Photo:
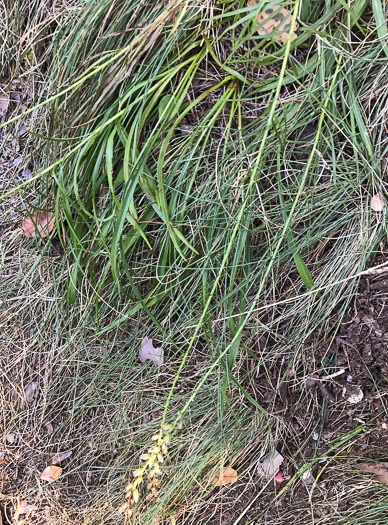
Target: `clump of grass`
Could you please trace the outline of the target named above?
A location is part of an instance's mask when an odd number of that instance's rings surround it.
[[[46,388],[44,418],[60,403],[64,408],[58,432],[78,433],[71,441],[85,452],[74,464],[74,476],[83,479],[89,461],[100,482],[94,493],[100,510],[87,513],[86,523],[95,523],[121,506],[127,481],[135,504],[139,499],[128,473],[135,470],[161,425],[174,425],[183,410],[182,429],[172,439],[158,499],[147,500],[147,492],[140,493],[140,507],[133,518],[149,523],[157,516],[175,516],[188,496],[196,501],[210,490],[206,474],[223,463],[237,461],[247,473],[261,455],[283,441],[289,424],[275,413],[275,393],[285,379],[294,376],[295,388],[314,368],[314,347],[330,330],[333,335],[354,293],[360,273],[372,262],[386,227],[384,218],[369,211],[370,195],[384,189],[382,160],[388,151],[382,111],[386,95],[375,96],[376,86],[384,84],[386,59],[380,26],[378,46],[372,36],[376,28],[364,2],[357,0],[346,10],[340,2],[330,7],[302,1],[294,7],[302,22],[298,39],[284,47],[257,35],[252,14],[243,2],[191,4],[177,0],[159,4],[82,1],[56,33],[49,82],[51,119],[49,148],[42,158],[42,170],[31,180],[39,194],[53,186],[58,233],[67,257],[57,288],[62,301],[53,314],[58,324],[65,309],[67,321],[56,326],[68,364],[61,364]],[[167,349],[165,371],[140,367],[135,355],[143,336],[152,336]],[[281,358],[285,363],[264,408],[256,377],[269,372]],[[89,429],[101,428],[89,445]],[[157,417],[141,425],[144,415],[158,413]],[[101,504],[102,493],[110,496]]]

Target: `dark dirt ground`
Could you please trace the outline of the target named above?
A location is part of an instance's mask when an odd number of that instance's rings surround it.
[[[258,524],[337,523],[363,523],[350,517],[362,513],[367,497],[371,505],[386,489],[371,476],[359,473],[357,467],[360,462],[374,461],[383,462],[388,459],[388,271],[384,268],[381,273],[370,274],[361,279],[354,299],[348,308],[336,333],[332,332],[328,338],[314,348],[315,363],[323,369],[337,371],[343,369],[343,373],[326,381],[303,380],[293,377],[278,391],[272,407],[285,422],[286,438],[278,441],[277,449],[285,458],[282,467],[283,474],[293,476],[303,463],[318,455],[323,455],[339,440],[348,434],[352,438],[328,455],[327,459],[316,463],[311,470],[312,477],[306,483],[298,476],[285,492],[280,494],[286,484],[269,480],[268,486],[255,472],[243,476],[233,485],[215,488],[208,497],[202,515],[185,522],[229,525],[254,523]],[[260,386],[255,396],[267,409],[270,405],[267,392],[274,388],[268,384],[268,376],[257,379]],[[352,394],[358,401],[351,403],[347,400]],[[231,465],[238,471],[241,465]],[[384,259],[379,259],[376,264],[384,263]],[[359,399],[361,389],[363,398]],[[272,375],[278,375],[274,369]]]

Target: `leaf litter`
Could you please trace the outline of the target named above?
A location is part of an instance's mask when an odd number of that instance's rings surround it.
[[[41,210],[39,210],[32,213],[31,216],[24,221],[22,226],[23,234],[26,237],[32,238],[37,236],[44,237],[48,236],[54,227],[55,221],[55,217],[52,212],[48,212]]]
[[[68,451],[64,452],[60,452],[56,454],[50,459],[49,463],[52,465],[58,465],[63,461],[64,461],[69,458],[72,454],[72,451]]]
[[[38,509],[38,507],[27,503],[27,499],[26,501],[25,499],[20,501],[16,514],[16,518],[17,520],[17,516],[20,515],[27,514],[33,511]]]
[[[9,97],[4,93],[0,91],[0,117],[3,117],[6,113],[8,109],[9,103]]]
[[[61,475],[63,470],[62,468],[58,466],[51,465],[47,467],[46,467],[41,474],[41,478],[40,479],[45,481],[52,482],[58,479]]]
[[[291,11],[279,5],[275,5],[273,1],[266,3],[266,9],[260,12],[256,17],[258,27],[257,31],[260,36],[267,36],[279,41],[284,45],[288,42],[292,19]],[[248,0],[247,5],[250,6],[254,6],[262,2],[258,0]],[[294,30],[291,36],[291,41],[295,40],[297,36],[296,30],[298,29],[298,25],[296,22]]]
[[[164,352],[162,348],[154,348],[151,338],[146,337],[143,338],[141,347],[139,353],[139,357],[141,362],[143,363],[147,360],[151,360],[156,366],[162,366],[164,363]]]
[[[222,486],[235,483],[238,479],[238,475],[236,471],[232,468],[230,467],[225,468],[221,468],[218,474],[211,479],[211,484],[215,486]]]
[[[38,386],[38,382],[37,381],[33,381],[26,386],[22,400],[22,404],[25,405],[29,404],[33,399],[35,397]]]
[[[259,463],[257,467],[257,471],[260,476],[267,478],[271,478],[275,476],[279,471],[280,467],[284,460],[284,458],[279,452],[275,450],[273,454],[269,454],[262,459]]]
[[[365,473],[374,474],[377,481],[386,486],[388,485],[388,462],[383,462],[379,463],[364,463],[358,465],[359,470]]]
[[[279,471],[275,476],[275,478],[274,478],[277,483],[282,483],[291,479],[291,475],[285,475],[284,476],[283,471]]]

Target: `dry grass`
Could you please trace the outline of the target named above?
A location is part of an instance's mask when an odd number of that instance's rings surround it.
[[[167,246],[166,255],[139,242],[127,256],[142,295],[161,283],[166,294],[149,312],[138,305],[124,271],[120,275],[120,292],[108,276],[109,250],[96,236],[94,225],[84,234],[82,249],[90,256],[102,285],[85,271],[74,285],[78,301],[69,305],[67,293],[75,265],[70,235],[63,254],[57,237],[50,245],[22,238],[21,225],[28,204],[53,209],[54,181],[48,176],[3,201],[0,229],[0,406],[2,427],[0,509],[3,520],[16,521],[18,502],[25,499],[38,508],[16,522],[34,525],[122,523],[125,487],[158,429],[185,351],[187,358],[167,412],[167,422],[174,422],[195,391],[181,429],[174,435],[163,469],[163,484],[159,499],[148,499],[146,490],[132,522],[149,525],[158,515],[162,523],[246,524],[253,520],[263,524],[383,523],[388,505],[386,489],[355,469],[357,460],[370,457],[383,459],[387,452],[375,438],[384,412],[384,389],[376,388],[377,418],[363,426],[362,415],[339,401],[336,416],[341,423],[333,436],[321,436],[327,406],[318,392],[305,391],[306,378],[313,373],[331,374],[337,365],[321,357],[320,345],[337,330],[354,297],[360,273],[369,264],[386,232],[382,218],[368,214],[369,195],[380,189],[385,170],[378,165],[386,155],[385,123],[381,116],[386,94],[374,104],[375,84],[385,78],[384,68],[368,58],[368,39],[351,54],[342,41],[344,59],[343,76],[336,87],[338,102],[325,121],[321,152],[312,173],[320,183],[309,182],[292,223],[299,248],[322,295],[308,292],[295,267],[291,240],[285,235],[280,196],[290,197],[285,212],[299,190],[298,173],[307,167],[306,149],[295,144],[300,121],[314,121],[322,109],[312,80],[288,85],[281,92],[279,107],[285,107],[284,119],[293,129],[271,131],[268,149],[247,208],[251,218],[236,232],[251,232],[242,251],[229,239],[248,187],[244,177],[256,161],[273,90],[259,91],[266,81],[280,72],[276,60],[255,71],[243,61],[269,56],[253,48],[257,43],[244,42],[233,66],[239,75],[257,74],[257,87],[232,91],[227,83],[194,106],[188,123],[174,134],[163,168],[165,174],[176,168],[177,178],[169,181],[167,198],[178,203],[172,214],[204,250],[180,285],[178,278],[188,267],[175,250],[159,216],[149,220],[147,234],[154,247]],[[59,83],[64,88],[104,53],[120,47],[127,32],[122,28],[111,35],[108,3],[95,4],[105,16],[98,38],[73,45],[78,54],[61,53],[72,37],[71,30],[62,41],[58,32],[63,20],[78,28],[73,3],[1,2],[4,42],[0,42],[0,52],[8,79],[18,79],[22,102],[6,118],[31,110],[25,122],[30,131],[58,136],[65,121],[82,138],[85,110],[98,120],[84,132],[97,135],[100,103],[113,104],[132,82],[131,72],[141,70],[153,56],[155,40],[180,22],[178,7],[184,11],[188,2],[170,1],[156,20],[146,22],[139,35],[105,74],[88,79],[88,91],[79,89],[76,110],[71,111],[74,93],[61,97],[54,120],[49,108],[31,111],[33,105],[53,94]],[[2,154],[8,166],[0,175],[4,193],[24,182],[23,167],[35,173],[53,163],[74,144],[58,147],[32,134],[16,139],[17,121],[7,128]],[[278,447],[286,457],[284,470],[295,476],[289,486],[261,482],[255,473],[258,459]],[[218,40],[219,31],[209,20],[215,8],[211,1],[200,5],[195,30],[217,40],[213,44],[219,60],[225,61],[232,50],[230,37]],[[185,102],[195,100],[204,89],[216,84],[227,75],[208,54],[200,65]],[[155,170],[160,143],[155,116],[144,125],[144,135],[137,138],[151,170]],[[139,345],[145,334],[165,350],[168,365],[158,371],[148,362],[142,366],[138,359]],[[61,478],[51,485],[40,480],[40,474],[55,453],[72,450]],[[235,486],[212,489],[208,482],[222,464],[235,466],[241,478]],[[356,104],[339,95],[348,76],[358,71],[351,62],[358,60],[364,69],[357,81]],[[232,364],[233,379],[219,355],[236,342],[238,351]],[[208,294],[228,249],[232,255],[211,298]],[[322,482],[308,488],[298,474],[309,467]],[[66,165],[68,198],[75,204],[72,181],[76,160]],[[237,101],[246,120],[233,125],[229,100]],[[195,183],[187,189],[187,155],[191,161],[197,171]],[[112,204],[105,181],[99,219]],[[295,118],[287,108],[300,101],[312,103]],[[376,157],[371,156],[361,123],[366,119]],[[141,214],[149,205],[139,188],[135,194]],[[52,67],[63,73],[49,85],[46,71]],[[214,126],[205,150],[195,149],[207,139],[202,133]],[[278,261],[274,264],[272,249],[283,238]],[[61,42],[52,65],[52,41]],[[286,383],[289,402],[282,401],[281,385]],[[358,418],[351,428],[342,423],[345,417]],[[35,384],[34,395],[26,402],[24,393]],[[282,159],[276,158],[277,147],[285,143]],[[198,326],[206,299],[210,307]],[[179,90],[180,75],[168,85]],[[330,462],[318,463],[329,448]],[[219,107],[218,121],[211,121],[212,111]],[[65,229],[73,224],[60,213]],[[271,264],[268,282],[261,278]],[[149,154],[148,134],[155,141]],[[348,127],[358,119],[357,133]],[[179,215],[181,206],[187,211],[183,219]],[[120,1],[111,6],[120,13]],[[148,14],[151,20],[159,5]]]

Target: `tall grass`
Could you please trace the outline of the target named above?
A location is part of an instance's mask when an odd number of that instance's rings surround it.
[[[380,240],[385,237],[385,218],[370,211],[370,196],[384,189],[384,169],[381,163],[388,151],[384,125],[386,48],[378,1],[369,13],[365,0],[321,4],[302,0],[293,7],[300,20],[299,38],[285,46],[257,35],[253,12],[242,2],[189,2],[178,0],[158,3],[81,0],[55,34],[50,75],[46,82],[51,118],[42,170],[32,180],[39,194],[52,190],[58,234],[66,254],[66,315],[77,323],[75,331],[65,321],[63,351],[75,357],[67,372],[63,367],[47,389],[46,409],[49,413],[59,401],[67,408],[61,428],[70,435],[94,413],[104,426],[111,419],[111,426],[98,432],[90,447],[94,456],[104,458],[115,444],[116,464],[108,466],[101,458],[99,498],[109,490],[109,498],[84,519],[92,524],[121,504],[124,478],[160,424],[161,415],[172,423],[184,409],[183,430],[175,435],[159,500],[148,502],[143,493],[140,521],[147,524],[159,514],[176,515],[191,499],[209,492],[208,472],[235,461],[248,472],[259,456],[281,443],[288,430],[287,421],[273,413],[276,391],[291,369],[298,380],[321,365],[314,362],[314,347],[323,337],[333,336],[352,297],[361,272],[373,262]],[[142,338],[148,335],[165,348],[167,362],[155,381],[156,370],[139,366],[135,356]],[[255,377],[268,371],[280,357],[287,363],[264,409]],[[150,404],[160,417],[139,426]],[[89,437],[82,433],[77,444],[85,449]]]

